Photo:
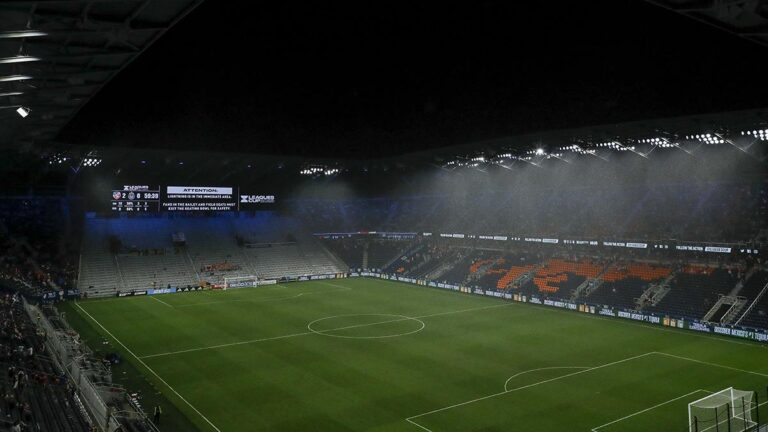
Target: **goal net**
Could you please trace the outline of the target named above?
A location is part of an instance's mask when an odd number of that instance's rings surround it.
[[[259,280],[257,276],[253,275],[251,276],[229,277],[224,277],[224,284],[223,289],[227,289],[248,288],[259,286]]]
[[[739,432],[755,430],[757,424],[753,419],[753,412],[756,408],[755,403],[755,393],[751,391],[746,391],[728,388],[688,404],[689,432]]]

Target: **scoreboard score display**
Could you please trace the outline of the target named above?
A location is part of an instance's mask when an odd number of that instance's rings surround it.
[[[112,189],[111,204],[111,210],[117,212],[132,212],[185,211],[189,212],[202,211],[238,211],[242,209],[253,209],[275,203],[275,195],[241,194],[238,187],[203,186],[174,186],[124,185],[120,188]]]

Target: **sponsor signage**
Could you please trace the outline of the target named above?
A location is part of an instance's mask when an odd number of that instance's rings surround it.
[[[176,293],[177,289],[175,287],[173,288],[152,289],[151,289],[147,291],[148,296],[149,295],[164,294]]]
[[[704,248],[705,252],[722,253],[731,253],[731,248],[729,247],[722,247],[708,246]]]
[[[627,248],[638,248],[643,249],[647,248],[648,245],[645,243],[639,243],[631,242],[627,242],[626,245]]]
[[[760,331],[713,325],[696,321],[689,321],[658,316],[635,311],[619,310],[606,306],[599,307],[585,304],[578,304],[556,299],[542,299],[536,296],[527,297],[518,293],[513,293],[489,289],[473,288],[433,281],[421,280],[395,275],[390,275],[368,271],[349,273],[351,277],[360,276],[396,280],[404,282],[473,294],[531,303],[575,311],[631,320],[707,333],[711,333],[768,343],[768,331]],[[185,287],[145,290],[137,290],[126,292],[117,292],[117,297],[163,294],[178,292],[203,290],[200,286],[193,287]],[[298,277],[299,281],[330,279],[344,275],[328,274]],[[277,279],[259,281],[259,284],[266,285],[277,284]]]
[[[240,195],[240,204],[271,204],[275,203],[275,195]]]

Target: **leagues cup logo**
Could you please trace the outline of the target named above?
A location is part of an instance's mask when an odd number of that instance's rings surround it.
[[[119,200],[121,197],[121,192],[119,191],[113,191],[113,192],[112,196],[114,200]]]

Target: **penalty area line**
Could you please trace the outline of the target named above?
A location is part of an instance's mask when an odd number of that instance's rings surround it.
[[[626,358],[597,366],[584,369],[557,377],[548,379],[522,386],[492,394],[444,407],[436,409],[409,417],[404,420],[415,425],[424,430],[431,432],[429,429],[417,423],[414,419],[470,404],[489,399],[510,393],[530,388],[589,372],[634,360],[656,354],[654,351]]]
[[[76,306],[108,335],[140,363],[145,368],[150,372],[188,406],[201,418],[217,432],[221,432],[221,430],[215,425],[193,405],[169,384],[140,358],[131,350],[118,339],[96,319],[76,302],[75,303]]]
[[[642,410],[604,424],[600,426],[591,429],[592,432],[595,432],[605,427],[615,424],[633,417],[655,409],[668,404],[691,396],[697,393],[706,393],[711,394],[712,392],[700,389],[699,389],[686,394],[669,400],[655,405],[651,407]]]

